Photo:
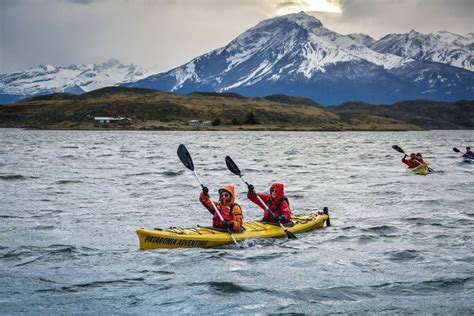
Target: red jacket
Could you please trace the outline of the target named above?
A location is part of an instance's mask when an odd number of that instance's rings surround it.
[[[277,193],[275,200],[269,194],[265,194],[257,193],[258,196],[263,200],[266,205],[275,215],[279,216],[283,215],[287,217],[287,220],[282,222],[289,222],[291,219],[291,210],[288,202],[284,198],[284,185],[280,183],[275,183],[271,186]],[[255,203],[260,207],[265,210],[265,206],[261,204],[256,195],[249,192],[247,194],[248,199]],[[264,212],[264,216],[263,221],[270,222],[276,222],[272,215],[268,212]]]
[[[414,168],[418,166],[418,164],[415,159],[406,159],[406,157],[403,157],[402,160],[402,162],[406,164],[408,167],[409,168]]]

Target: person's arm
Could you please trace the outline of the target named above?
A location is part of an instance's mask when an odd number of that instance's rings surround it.
[[[261,203],[257,196],[257,195],[265,202],[266,202],[270,199],[270,195],[265,194],[261,194],[249,191],[247,194],[247,198],[264,210],[266,210],[267,207]]]
[[[410,163],[409,160],[405,159],[407,158],[407,155],[405,155],[402,159],[401,161],[405,164],[410,167]]]
[[[203,206],[207,208],[210,213],[213,214],[215,213],[215,211],[212,205],[212,203],[208,196],[203,192],[201,192],[200,195],[199,199]]]

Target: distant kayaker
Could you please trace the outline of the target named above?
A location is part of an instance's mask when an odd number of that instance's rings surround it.
[[[418,167],[422,165],[426,165],[427,167],[428,163],[423,160],[422,155],[421,153],[417,153],[415,159],[415,167]]]
[[[466,153],[464,154],[463,155],[464,158],[467,158],[474,159],[474,153],[472,152],[470,147],[466,147]]]
[[[209,211],[213,216],[213,227],[216,228],[230,229],[234,231],[240,231],[242,228],[243,219],[242,210],[240,206],[235,203],[235,190],[233,185],[228,185],[223,187],[218,190],[219,196],[219,202],[215,201],[214,204],[221,214],[224,221],[222,222],[212,206],[211,202],[208,195],[209,189],[205,186],[200,194],[200,201]]]
[[[288,199],[284,195],[284,185],[281,183],[273,183],[270,188],[270,194],[266,194],[256,193],[252,184],[248,184],[248,191],[247,195],[248,199],[255,203],[260,207],[265,210],[265,206],[261,204],[257,197],[257,195],[260,197],[270,210],[275,216],[274,218],[269,212],[265,211],[264,214],[263,221],[277,223],[275,222],[288,223],[291,219],[291,211]]]
[[[406,164],[408,167],[409,168],[414,168],[418,166],[418,163],[416,163],[416,155],[415,153],[411,153],[410,155],[410,159],[407,159],[408,156],[405,154],[406,155],[402,158],[402,162]]]

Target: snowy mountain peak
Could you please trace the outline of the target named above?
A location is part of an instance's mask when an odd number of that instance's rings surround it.
[[[369,47],[378,52],[383,53],[390,53],[402,57],[415,59],[415,60],[436,62],[446,64],[457,67],[466,69],[470,71],[474,71],[474,56],[473,52],[474,46],[474,40],[449,32],[444,31],[427,34],[423,34],[412,30],[408,33],[404,34],[390,34],[369,45]]]
[[[321,21],[315,17],[303,11],[301,11],[301,12],[282,16],[279,18],[274,18],[275,21],[278,21],[280,18],[297,24],[300,25],[310,27],[322,27],[323,25]]]
[[[114,58],[99,64],[90,64],[63,66],[57,66],[48,64],[44,64],[18,72],[7,74],[0,74],[0,94],[24,96],[36,95],[57,92],[83,93],[100,88],[135,81],[144,77],[143,71],[135,65],[124,65]]]

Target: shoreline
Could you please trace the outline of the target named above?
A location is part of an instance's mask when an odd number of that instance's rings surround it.
[[[270,127],[256,128],[245,128],[241,127],[229,128],[205,128],[201,127],[185,128],[187,127],[179,128],[164,127],[152,129],[138,128],[75,128],[53,127],[36,128],[26,127],[8,127],[0,126],[0,129],[14,129],[44,131],[102,131],[106,132],[110,131],[137,132],[153,132],[164,131],[168,132],[172,131],[179,132],[417,132],[415,131],[421,132],[449,130],[460,131],[469,131],[474,129],[326,129],[304,128],[274,128]]]

